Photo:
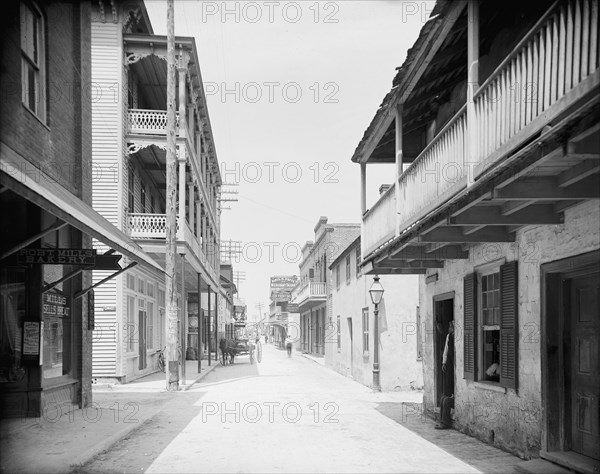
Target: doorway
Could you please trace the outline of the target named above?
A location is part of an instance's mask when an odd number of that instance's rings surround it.
[[[441,395],[454,393],[454,357],[449,358],[446,370],[451,372],[445,376],[442,367],[442,359],[450,322],[454,320],[454,292],[450,292],[435,296],[433,297],[434,310],[434,318],[433,322],[434,328],[434,355],[435,361],[434,365],[435,375],[435,394],[436,406],[440,407]]]
[[[142,370],[146,369],[147,365],[146,354],[146,325],[147,327],[146,311],[143,310],[139,310],[138,317],[138,336],[139,356],[139,360],[138,369]]]
[[[598,266],[600,250],[575,257],[542,265],[542,283],[543,303],[541,319],[543,338],[546,343],[542,350],[542,377],[545,396],[543,402],[545,416],[543,442],[545,449],[541,455],[566,466],[575,459],[581,465],[597,466],[600,459],[600,401],[598,395],[600,391],[600,350],[600,273]]]

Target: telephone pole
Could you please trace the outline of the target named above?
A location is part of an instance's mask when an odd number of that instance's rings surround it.
[[[178,310],[176,296],[177,291],[176,284],[176,203],[177,181],[176,148],[175,96],[176,74],[175,51],[174,18],[174,0],[167,0],[167,122],[166,129],[167,139],[166,162],[166,253],[165,258],[166,282],[166,298],[167,314],[165,331],[167,338],[166,358],[167,364],[166,371],[166,387],[168,391],[177,391],[179,387],[178,349]]]

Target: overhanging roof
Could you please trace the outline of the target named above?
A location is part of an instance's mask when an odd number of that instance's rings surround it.
[[[0,141],[0,183],[81,231],[117,250],[151,271],[163,275],[164,271],[160,265],[143,251],[141,247],[92,208],[58,184],[54,178],[32,163],[28,161],[5,143]]]

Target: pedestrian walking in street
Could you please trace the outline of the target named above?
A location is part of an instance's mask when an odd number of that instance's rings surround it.
[[[285,343],[287,351],[288,357],[291,357],[292,353],[292,346],[293,340],[291,336],[289,334],[286,338]]]
[[[442,381],[442,395],[440,403],[441,420],[435,425],[435,429],[447,429],[451,428],[451,421],[450,412],[455,406],[454,393],[454,320],[450,321],[443,354],[442,359],[442,370],[443,374]]]

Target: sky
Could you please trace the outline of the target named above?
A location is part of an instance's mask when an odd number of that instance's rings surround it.
[[[270,276],[299,274],[300,249],[308,241],[314,241],[314,227],[321,216],[326,216],[329,223],[360,223],[360,166],[350,159],[387,92],[391,89],[396,67],[401,66],[434,5],[434,1],[258,1],[254,2],[175,0],[175,35],[195,37],[214,139],[223,182],[236,185],[223,187],[238,193],[221,196],[238,202],[224,202],[221,217],[221,239],[239,242],[240,253],[233,256],[234,272],[241,272],[238,296],[246,302],[250,321],[259,319],[258,304],[268,313]],[[377,199],[379,185],[392,182],[393,165],[367,166],[367,207]],[[166,35],[166,0],[145,0],[155,34]]]

